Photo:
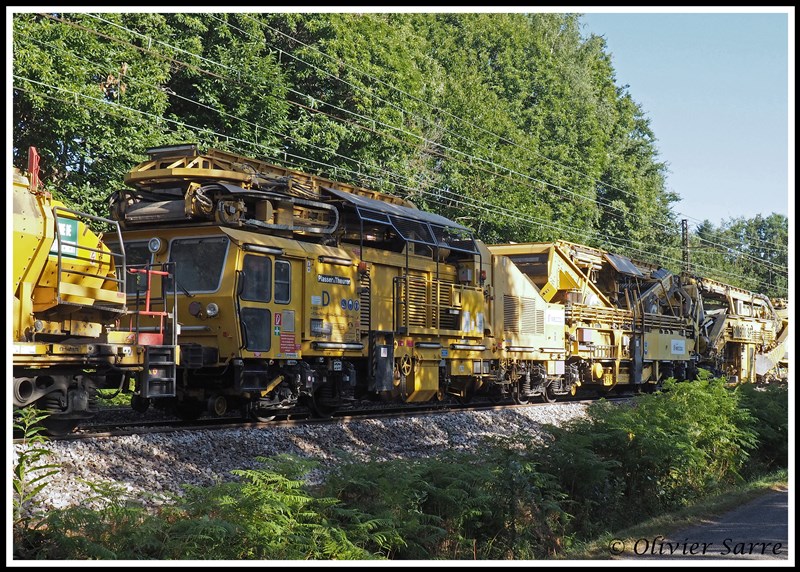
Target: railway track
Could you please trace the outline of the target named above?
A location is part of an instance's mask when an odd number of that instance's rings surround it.
[[[517,404],[510,402],[474,401],[467,404],[442,402],[415,405],[401,404],[360,408],[347,408],[339,410],[324,418],[314,417],[310,410],[298,409],[284,415],[276,415],[274,419],[262,421],[233,416],[218,418],[203,418],[189,422],[172,418],[165,414],[163,418],[145,420],[141,419],[117,422],[87,423],[69,434],[49,437],[50,441],[73,441],[120,436],[127,436],[150,433],[167,433],[181,431],[200,431],[268,427],[284,427],[368,419],[379,419],[431,415],[452,412],[479,411],[492,411],[566,404],[589,404],[597,400],[573,398],[559,401],[555,403],[537,403]],[[625,396],[605,398],[609,401],[623,401],[630,398]],[[24,440],[15,434],[13,444],[23,444]],[[129,408],[120,408],[121,412],[128,413]],[[104,417],[110,413],[106,409]]]

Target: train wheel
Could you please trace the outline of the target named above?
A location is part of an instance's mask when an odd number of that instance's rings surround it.
[[[131,405],[132,409],[138,413],[144,413],[148,410],[151,403],[150,399],[142,397],[136,393],[131,396]]]
[[[547,386],[542,394],[542,398],[544,403],[555,403],[556,397],[553,391],[550,386]]]
[[[512,400],[517,404],[523,405],[529,403],[530,398],[521,394],[519,387],[515,387],[512,391]]]
[[[228,405],[225,396],[221,395],[214,395],[209,398],[207,405],[208,411],[214,415],[218,417],[224,416],[228,410]]]
[[[196,421],[206,409],[200,402],[192,400],[180,401],[175,404],[174,411],[176,416],[183,421],[191,422],[192,421]]]
[[[471,402],[475,394],[475,383],[471,380],[465,383],[462,395],[458,396],[458,402],[465,405]]]
[[[42,421],[42,425],[47,433],[48,434],[53,437],[63,437],[73,432],[77,427],[80,421],[76,419],[63,419],[48,417]]]
[[[307,404],[314,417],[322,419],[329,419],[337,409],[336,404],[326,403],[320,394],[321,390],[317,390],[316,392],[307,398]]]
[[[257,408],[249,406],[252,405],[245,403],[240,406],[240,415],[243,420],[252,420],[265,423],[274,420],[276,417],[276,415],[267,415],[261,414]]]

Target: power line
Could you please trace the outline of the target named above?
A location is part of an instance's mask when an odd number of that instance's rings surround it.
[[[122,105],[118,103],[110,104],[104,100],[20,76],[14,75],[15,78],[35,84],[41,85],[100,103],[108,106],[105,110],[121,108],[139,114],[155,118],[200,132],[219,136],[229,141],[233,140],[266,149],[267,147],[258,143],[236,137],[229,136],[209,129],[191,125],[175,120],[158,116]],[[467,198],[457,195],[455,202],[462,204],[467,204],[473,208],[496,214],[498,209],[513,220],[524,222],[534,222],[555,230],[566,230],[565,227],[555,226],[550,222],[530,216],[521,216],[517,213],[496,205],[473,199],[468,199],[474,203],[464,203],[463,199]],[[620,247],[643,253],[650,257],[655,256],[662,260],[679,263],[679,260],[662,255],[658,255],[648,250],[643,250],[632,246],[634,241],[629,241],[627,246],[605,239],[601,235],[601,240]],[[712,271],[718,274],[735,277],[745,281],[751,281],[761,285],[772,287],[772,285],[759,280],[695,264],[696,267]],[[310,159],[289,154],[287,155],[337,170],[341,170],[341,168]],[[438,202],[438,197],[429,191],[421,189],[415,189],[423,194],[434,196],[434,202]],[[590,231],[588,232],[566,227],[566,229],[589,234],[600,235],[596,232]],[[456,194],[451,191],[440,189],[443,193]],[[640,243],[636,243],[646,247],[647,245]],[[26,90],[17,86],[18,89]]]
[[[244,16],[260,26],[267,28],[278,34],[307,48],[336,63],[367,77],[376,82],[402,94],[411,99],[425,105],[458,121],[496,137],[498,141],[520,147],[517,143],[507,139],[469,121],[459,117],[427,101],[414,96],[399,88],[340,59],[334,57],[264,22],[259,21],[245,14]],[[635,194],[617,187],[603,183],[575,169],[529,149],[523,149],[544,159],[587,178],[598,185],[615,190],[638,199]],[[371,96],[390,105],[394,104],[340,78],[291,54],[286,54],[324,73],[354,88],[367,93]],[[222,23],[232,27],[246,34],[251,35],[224,20],[218,19]],[[775,245],[775,243],[756,238],[762,242]],[[400,106],[399,110],[405,113],[411,113]],[[614,209],[611,204],[606,205]],[[471,144],[478,145],[470,140]]]
[[[424,103],[432,108],[474,128],[478,129],[496,138],[499,142],[507,143],[545,159],[552,163],[588,178],[594,183],[604,187],[614,189],[638,199],[637,195],[600,182],[579,171],[548,158],[526,147],[522,147],[518,144],[439,108],[429,103],[409,95],[404,91],[378,79],[365,72],[359,72],[411,98]],[[470,155],[444,146],[436,142],[424,139],[426,142],[463,155],[473,159],[499,167],[521,177],[544,184],[557,190],[606,207],[611,210],[622,211],[612,204],[597,197],[593,198],[564,188],[549,182],[538,179],[480,157]],[[403,107],[378,96],[367,90],[353,84],[271,44],[264,41],[266,45],[270,46],[292,58],[334,79],[368,95],[396,109],[406,115],[420,119],[424,122],[431,124],[430,120],[410,112]],[[476,147],[490,151],[486,147],[447,128],[442,128],[444,132],[452,134]],[[263,22],[262,25],[298,42],[303,45],[305,44],[273,28]],[[334,59],[315,48],[311,48],[329,58]],[[358,69],[343,62],[339,63],[353,69]],[[670,228],[665,225],[656,223],[663,228]]]
[[[546,181],[533,178],[513,170],[507,167],[491,162],[479,157],[473,156],[451,148],[442,146],[441,144],[426,139],[409,132],[394,127],[384,123],[380,123],[384,126],[398,130],[403,133],[419,139],[425,142],[462,155],[471,160],[487,163],[493,166],[500,168],[517,175],[556,189],[575,196],[585,200],[592,200],[582,195],[553,184]],[[119,41],[142,51],[154,54],[171,62],[179,64],[203,73],[206,73],[214,77],[231,81],[240,81],[237,79],[224,77],[191,65],[176,59],[162,55],[152,50],[139,47],[112,36],[108,36],[76,24],[68,20],[63,20],[58,18],[54,18],[44,13],[43,15],[57,20],[62,23],[73,26],[109,39]],[[349,114],[352,114],[364,118],[363,116],[360,116],[349,111],[332,105],[311,96],[295,90],[289,89],[290,92],[295,93],[299,95],[322,103]],[[121,29],[130,31],[132,33],[150,41],[151,39],[147,36],[142,35],[127,28],[115,24],[115,26]],[[619,210],[619,209],[610,204],[599,199],[592,201],[615,210]],[[215,63],[223,67],[230,67],[207,58],[201,58],[210,63]],[[168,43],[159,41],[160,44],[185,52],[186,51],[175,47]],[[401,107],[395,105],[390,102],[385,102],[388,104],[393,106],[403,112],[408,113]],[[343,119],[330,115],[328,116],[340,121],[344,121]],[[288,99],[287,99],[290,104],[301,105]],[[494,172],[497,176],[506,177],[506,176],[496,172]],[[658,225],[665,229],[669,230],[669,227],[662,225]],[[376,123],[376,120],[372,119],[372,123]],[[355,88],[357,87],[346,83],[347,84]],[[314,110],[315,114],[320,111]],[[293,57],[290,53],[286,55]],[[446,158],[443,154],[439,156]],[[379,134],[385,137],[385,134]],[[236,68],[228,68],[232,70]],[[325,73],[324,70],[319,70]]]
[[[457,150],[442,146],[441,144],[428,140],[409,132],[381,122],[378,122],[383,126],[398,130],[400,132],[422,140],[423,141],[430,144],[435,145],[452,152],[461,154],[470,159],[470,160],[474,159],[479,161],[486,162],[495,167],[498,167],[508,171],[522,177],[526,177],[535,182],[538,182],[548,186],[551,186],[558,189],[563,191],[585,199],[588,198],[583,195],[578,194],[558,186],[552,184],[546,181],[538,180],[540,179],[531,178],[526,175],[512,170],[508,168],[501,165],[495,164],[497,163],[489,162],[481,158],[470,155]],[[228,69],[239,72],[238,70],[229,66],[226,66],[214,60],[202,57],[172,45],[166,42],[158,41],[156,42],[160,44],[177,50],[183,53],[189,54],[209,63],[215,64]],[[151,44],[152,40],[149,36],[143,35],[126,27],[115,24],[97,16],[89,14],[90,17],[94,17],[102,21],[110,24],[116,27],[129,32],[142,38],[148,40]],[[331,106],[333,108],[346,113],[353,113],[346,110],[333,105],[317,99],[307,94],[302,93],[295,90],[289,90],[292,92],[304,97],[314,100],[322,102],[323,104]],[[266,24],[253,19],[245,15],[247,17],[251,20],[257,24],[262,25],[287,37],[295,41],[296,41],[302,45],[307,45],[298,40]],[[415,98],[404,91],[389,84],[364,72],[353,67],[354,66],[347,66],[351,67],[373,79],[382,83],[412,98]],[[253,35],[235,26],[224,20],[217,18],[213,18],[230,27],[239,31],[253,38]],[[311,66],[325,74],[332,75],[311,64],[309,64],[303,60],[292,55],[287,53],[287,55],[304,63]],[[384,101],[387,105],[392,105],[398,109],[402,112],[406,114],[413,115],[403,108],[395,105],[381,98],[377,98],[382,101]],[[298,103],[287,100],[290,104],[298,105],[316,113],[323,113],[318,110],[313,110]],[[166,59],[170,59],[171,61],[179,63],[188,67],[194,67],[179,60],[175,60],[171,58],[164,58]],[[97,33],[100,35],[109,39],[113,41],[121,41],[120,39],[109,36]],[[358,117],[371,121],[374,125],[377,121],[357,114],[353,114]],[[361,128],[369,129],[354,122],[348,122],[349,124],[357,126]],[[329,114],[325,114],[336,120],[343,121],[345,120]],[[314,48],[311,48],[328,58],[331,59],[333,58]],[[384,137],[388,134],[380,133],[373,129],[372,132]],[[494,174],[501,177],[505,177],[506,176],[501,174],[494,171],[488,171]],[[348,85],[349,85],[355,89],[362,89],[347,82],[343,82]],[[57,19],[60,21],[72,25],[72,22],[65,20]],[[602,205],[603,201],[599,199],[595,199],[595,201]],[[217,74],[212,74],[206,70],[199,70],[211,75],[215,75]],[[94,30],[89,30],[85,28],[81,27],[81,28],[91,32],[98,33]],[[608,207],[615,208],[611,204],[605,203]],[[461,121],[464,121],[459,118],[451,114],[450,115]],[[344,81],[335,76],[331,76],[340,81]],[[658,225],[663,228],[670,229],[664,225]],[[439,110],[439,108],[435,106],[431,106],[435,109]],[[465,122],[475,127],[473,123]],[[140,49],[142,49],[137,46],[132,46]],[[45,14],[44,16],[53,17],[48,15]],[[444,158],[444,155],[438,155]],[[770,263],[765,261],[765,263],[770,264]],[[281,49],[277,48],[283,53]],[[446,113],[444,110],[440,110]],[[426,102],[426,104],[431,105]],[[560,166],[567,167],[562,165]]]
[[[567,194],[569,194],[581,199],[596,203],[609,209],[621,212],[621,210],[610,203],[599,198],[592,198],[587,196],[543,180],[535,178],[505,166],[496,163],[483,158],[468,154],[452,148],[444,146],[439,143],[427,139],[407,131],[398,129],[403,133],[422,140],[426,143],[434,145],[446,150],[463,155],[467,158],[488,164],[494,167],[503,169],[515,175],[532,181],[537,182]],[[414,114],[408,111],[404,107],[400,106],[373,94],[369,91],[359,87],[344,80],[294,55],[284,51],[276,46],[270,44],[265,41],[265,45],[272,47],[292,58],[303,63],[308,66],[337,80],[359,91],[361,91],[396,109],[402,113],[420,119],[425,122],[430,123],[428,119]],[[290,92],[319,101],[346,113],[350,112],[327,103],[322,100],[292,89],[289,89]],[[218,65],[227,69],[238,71],[237,69],[215,61],[192,54],[204,61]],[[122,26],[108,22],[116,27],[130,32],[143,38],[150,39],[150,38],[139,33]],[[158,43],[185,53],[192,53],[162,41],[157,41]],[[485,147],[458,134],[455,134],[457,137],[469,142],[475,146],[485,149]],[[500,137],[469,122],[465,122],[471,126],[476,127],[495,137]],[[657,222],[656,225],[668,230],[671,229],[667,226]],[[94,17],[102,21],[107,22],[106,20],[88,13],[89,17]],[[554,161],[552,162],[566,168],[570,168]],[[451,130],[445,129],[443,131],[454,134]],[[516,144],[513,144],[517,147],[524,150],[526,149]],[[594,182],[606,186],[593,179],[589,179]],[[225,21],[215,18],[219,21],[228,24]],[[234,29],[242,31],[239,27]],[[381,123],[384,127],[388,124]],[[247,35],[252,37],[252,33]],[[264,24],[265,26],[269,27],[268,25]],[[372,121],[375,122],[374,118]],[[508,140],[503,141],[508,142]]]
[[[194,100],[185,97],[180,95],[173,92],[173,96],[174,95],[183,99],[191,102],[197,105],[202,106],[215,112],[221,114],[231,117],[239,121],[245,122],[258,128],[260,127],[266,131],[270,131],[270,130],[259,125],[254,123],[229,114],[223,111],[206,106]],[[333,150],[323,149],[307,142],[299,142],[302,144],[308,145],[326,152],[331,153],[342,158],[358,164],[371,169],[376,168],[364,164],[351,158],[337,153]],[[564,227],[559,227],[546,224],[544,220],[533,217],[534,218],[528,219],[520,219],[526,222],[535,222],[543,226],[550,228],[561,230],[565,230]],[[498,207],[487,202],[482,202],[478,201],[477,203],[473,203],[472,206],[475,207],[479,204],[486,204],[492,206],[492,212],[497,212]],[[178,63],[187,67],[191,67],[195,69],[199,69],[189,65],[184,62],[170,58],[165,57],[167,60]],[[223,137],[229,140],[232,138],[229,136],[215,132],[206,128],[199,128],[206,131]],[[213,60],[210,60],[206,58],[200,58],[205,61],[211,63],[215,63],[219,65],[223,65],[223,67],[227,67],[228,69],[235,70],[235,68],[231,68]],[[408,190],[416,191],[433,196],[435,196],[431,193],[427,193],[419,189],[412,189],[408,187],[402,187]],[[272,132],[287,139],[297,140],[287,135],[279,133],[273,130]],[[184,50],[180,50],[180,48],[176,48],[170,44],[163,42],[158,42],[163,45],[177,49],[185,53],[189,53]],[[105,37],[113,41],[118,41],[123,42],[119,38],[109,37],[99,33],[100,36]],[[392,176],[398,176],[394,173],[392,173],[382,169],[378,169],[378,170],[388,174],[390,178],[390,180]],[[446,193],[453,194],[450,190],[438,189],[440,193]],[[576,228],[572,228],[570,229],[566,229],[575,232],[586,232]],[[143,51],[148,51],[152,52],[152,50],[144,50],[138,46],[134,46],[125,42],[125,43]],[[312,97],[297,91],[294,92],[305,97],[311,98]],[[209,73],[209,75],[213,75],[216,77],[221,77],[211,73],[204,70],[200,69],[204,73]],[[325,165],[332,168],[335,170],[340,170],[342,169],[329,165]],[[147,37],[132,31],[130,32],[136,34],[143,38],[147,38]],[[119,28],[130,31],[129,29],[122,26],[116,26]],[[467,154],[463,154],[467,157],[478,159],[477,157],[474,157]],[[734,276],[741,278],[746,279],[745,277],[738,276],[734,274],[728,274]],[[331,106],[342,111],[347,111],[342,109],[335,106]],[[330,116],[340,121],[344,121],[340,118],[336,118],[335,116]],[[298,158],[309,161],[311,160],[307,158],[299,157]],[[613,242],[601,237],[605,241],[613,244]],[[759,263],[769,263],[765,261],[760,261],[756,259]],[[362,173],[359,171],[356,175],[362,176]],[[591,231],[590,230],[590,234],[598,234],[598,233]],[[370,119],[363,116],[358,116],[364,119]],[[245,141],[247,140],[234,138],[240,141]],[[639,250],[631,246],[628,247],[635,250]],[[459,204],[466,204],[462,201],[459,201]],[[93,30],[86,30],[88,31],[98,33]],[[494,173],[499,176],[504,176],[498,173]],[[64,21],[64,23],[72,24],[70,22]],[[301,105],[293,102],[290,102],[296,105]],[[387,134],[379,134],[385,137]],[[505,209],[501,209],[501,212],[505,212]],[[405,110],[401,108],[401,110],[405,112]],[[317,110],[313,110],[314,112],[318,112]],[[433,141],[429,143],[435,144]],[[376,121],[372,120],[373,124]],[[406,133],[412,135],[411,133],[405,132]],[[327,103],[326,103],[326,105],[332,105]],[[640,251],[641,252],[648,252],[646,251]],[[457,150],[452,150],[457,152]],[[130,108],[127,108],[135,111]],[[160,54],[156,54],[160,56]]]
[[[769,250],[769,251],[785,253],[788,251],[788,245],[783,245],[766,240],[759,237],[752,237],[748,236],[747,239],[762,244],[767,244],[775,246],[776,248],[763,247],[759,247],[760,250]],[[707,242],[712,242],[698,236],[700,235],[695,232],[695,236]],[[724,245],[720,245],[725,247],[734,249],[738,246]],[[719,244],[718,242],[713,244]],[[700,225],[696,225],[696,227]]]
[[[745,252],[722,244],[711,241],[695,235],[695,238],[702,242],[719,247],[717,250],[722,249],[729,252],[732,250],[739,255],[750,259],[759,264],[763,264],[767,266],[786,271],[788,271],[788,267],[777,264],[770,261],[761,259]]]
[[[297,43],[318,53],[323,56],[359,73],[387,87],[400,93],[413,100],[423,104],[456,120],[497,138],[498,141],[518,147],[554,164],[587,178],[591,181],[604,187],[638,198],[635,194],[601,182],[588,175],[530,149],[523,148],[517,143],[451,113],[429,102],[412,95],[399,88],[372,75],[354,66],[327,54],[316,48],[305,43],[300,40],[265,23],[249,18],[255,22]]]

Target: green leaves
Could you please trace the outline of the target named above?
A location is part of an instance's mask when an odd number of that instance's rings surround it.
[[[345,457],[320,486],[308,485],[308,475],[317,469],[317,462],[285,455],[254,459],[254,466],[233,471],[234,479],[208,487],[186,486],[183,496],[161,500],[156,511],[115,483],[93,483],[94,495],[80,507],[51,511],[15,529],[15,543],[22,558],[282,560],[389,559],[540,559],[560,554],[571,544],[693,502],[749,476],[786,465],[788,406],[786,386],[757,392],[751,385],[731,388],[704,373],[695,382],[666,382],[662,392],[637,397],[632,403],[597,402],[590,407],[588,417],[549,430],[550,438],[533,440],[529,434],[485,443],[477,454],[444,449],[437,457],[370,461]],[[38,434],[32,423],[42,417],[27,412],[28,420],[18,422],[33,446],[18,480],[29,482],[46,475],[22,493],[31,492],[44,481],[51,466],[34,476]]]
[[[588,533],[595,532],[598,525],[614,527],[629,525],[634,518],[647,516],[688,504],[705,495],[741,481],[740,475],[758,441],[750,412],[739,403],[739,392],[725,386],[724,380],[701,375],[697,381],[678,383],[668,379],[662,392],[652,395],[638,396],[632,404],[618,404],[602,401],[590,405],[590,419],[575,421],[560,429],[551,429],[555,439],[541,454],[543,470],[558,476],[569,497],[568,510],[574,511],[576,529]]]
[[[581,38],[579,16],[572,14],[208,13],[66,13],[13,15],[14,74],[14,163],[23,168],[30,145],[40,148],[43,182],[65,202],[94,214],[106,214],[107,197],[121,186],[126,172],[143,159],[146,148],[172,143],[197,142],[406,197],[423,208],[462,221],[487,242],[571,240],[673,268],[681,258],[679,225],[671,209],[679,197],[666,189],[666,164],[659,158],[649,118],[625,86],[617,86],[613,61],[602,37]],[[698,230],[692,238],[692,258],[700,273],[748,289],[785,297],[788,285],[788,219],[776,216],[727,222],[722,228]]]
[[[613,68],[601,38],[581,39],[577,14],[245,14],[64,13],[57,15],[15,14],[14,19],[14,142],[17,165],[23,165],[28,145],[37,145],[42,155],[43,179],[69,202],[83,203],[91,213],[104,212],[105,198],[120,186],[126,171],[141,160],[147,147],[189,140],[230,150],[411,198],[423,207],[464,221],[490,242],[565,239],[599,244],[600,239],[664,244],[663,225],[673,225],[667,212],[675,198],[664,190],[663,165],[657,162],[647,119],[629,95],[615,85]]]
[[[31,407],[22,409],[15,408],[13,413],[14,419],[13,430],[22,435],[23,444],[18,447],[12,470],[13,475],[12,480],[13,495],[12,499],[15,535],[24,531],[32,521],[43,516],[41,513],[37,514],[36,498],[39,492],[48,485],[49,478],[58,473],[59,465],[45,463],[44,459],[52,453],[42,445],[47,441],[42,423],[49,414]]]
[[[696,273],[728,283],[737,284],[746,289],[763,293],[771,297],[786,298],[788,294],[788,219],[785,215],[773,214],[767,217],[757,216],[752,219],[737,218],[724,222],[717,228],[706,219],[691,233],[689,246],[692,266]]]

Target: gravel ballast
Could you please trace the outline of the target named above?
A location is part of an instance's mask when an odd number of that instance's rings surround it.
[[[431,457],[446,450],[475,451],[489,438],[524,435],[534,441],[539,438],[543,424],[561,425],[568,420],[586,415],[585,403],[562,403],[502,410],[442,413],[424,416],[340,421],[307,425],[185,431],[67,441],[49,441],[43,446],[51,453],[41,461],[58,465],[60,471],[48,479],[48,485],[38,494],[37,503],[41,509],[59,508],[86,503],[95,494],[84,481],[99,483],[114,482],[132,494],[145,493],[181,494],[183,484],[205,486],[236,479],[231,470],[258,467],[256,457],[269,457],[283,453],[318,460],[321,468],[307,478],[313,482],[335,464],[343,452],[357,459],[387,460],[408,457]],[[14,464],[23,445],[14,445]]]

